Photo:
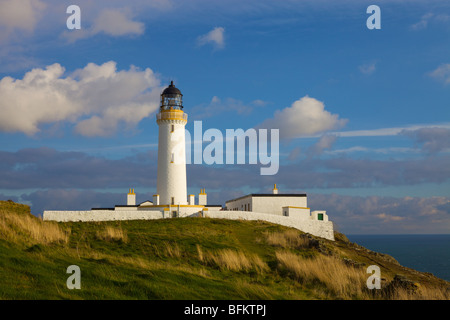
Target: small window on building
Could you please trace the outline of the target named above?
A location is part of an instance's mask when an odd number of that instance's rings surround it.
[[[177,217],[177,211],[172,211],[172,217],[175,218]]]
[[[174,197],[171,197],[171,204],[174,205],[175,203]]]
[[[322,220],[323,222],[323,214],[319,213],[318,216],[318,220]]]
[[[173,123],[171,126],[171,132],[173,133],[175,128],[174,127]]]
[[[250,206],[250,204],[248,204],[248,211],[251,211]]]

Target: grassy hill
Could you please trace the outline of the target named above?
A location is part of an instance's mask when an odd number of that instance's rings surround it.
[[[371,251],[349,242],[344,235],[337,233],[335,242],[313,237],[294,229],[263,222],[237,221],[203,218],[192,218],[138,221],[76,223],[45,222],[31,214],[28,206],[8,201],[0,201],[0,299],[450,299],[450,283],[426,273],[422,273],[402,266],[392,257]],[[383,279],[381,290],[367,290],[366,283],[368,276],[365,269],[370,265],[379,265]],[[81,270],[81,290],[69,290],[65,284],[69,275],[66,271],[69,265],[78,265]]]

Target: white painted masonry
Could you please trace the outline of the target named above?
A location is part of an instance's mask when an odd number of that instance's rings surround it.
[[[249,195],[232,200],[226,201],[226,209],[231,210],[252,211],[272,214],[279,215],[283,215],[282,207],[287,206],[299,207],[303,208],[307,208],[307,198],[305,194],[290,194],[286,195],[280,194],[251,194]]]
[[[158,121],[159,129],[157,180],[157,193],[160,197],[159,204],[174,204],[187,205],[187,200],[186,162],[185,151],[185,126],[187,121],[183,120],[183,111],[176,112],[174,111],[161,111]]]
[[[134,189],[130,189],[129,193],[127,195],[127,205],[132,206],[136,205],[136,196],[134,192]]]
[[[294,228],[313,235],[334,241],[333,223],[329,221],[307,220],[283,216],[264,213],[243,211],[229,211],[221,210],[223,211],[207,209],[209,210],[203,212],[203,216],[211,218],[216,218],[238,220],[261,220],[285,226]]]
[[[331,221],[306,220],[293,217],[288,217],[263,213],[243,211],[234,211],[218,210],[214,208],[186,207],[171,206],[163,208],[162,207],[154,208],[159,210],[100,210],[78,211],[44,211],[44,220],[48,221],[69,222],[113,221],[128,220],[148,220],[169,218],[173,218],[173,212],[179,212],[179,217],[202,217],[237,220],[261,220],[289,227],[292,227],[304,232],[320,237],[334,241],[333,225]]]

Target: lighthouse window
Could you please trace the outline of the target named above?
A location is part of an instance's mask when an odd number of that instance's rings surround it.
[[[171,128],[171,132],[174,132],[174,125],[172,123]]]
[[[175,203],[174,197],[171,197],[171,204],[174,205]]]
[[[174,161],[174,153],[172,153],[171,156],[171,163],[175,162]]]

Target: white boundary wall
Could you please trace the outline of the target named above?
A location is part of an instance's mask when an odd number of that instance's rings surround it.
[[[122,210],[118,211],[110,210],[90,210],[86,211],[44,211],[43,216],[43,220],[47,220],[61,222],[77,222],[100,221],[129,220],[144,220],[159,219],[164,218],[161,211],[140,210],[128,211]]]
[[[182,207],[174,206],[163,208],[165,207],[156,207],[154,208],[150,207],[143,209],[139,209],[135,208],[129,209],[123,207],[119,207],[114,210],[97,210],[75,211],[44,211],[43,216],[43,220],[47,220],[61,222],[76,222],[99,221],[133,220],[146,220],[168,218],[172,217],[175,210],[177,217],[189,217],[196,213],[201,212],[202,208],[198,206],[192,207]]]
[[[210,210],[204,211],[204,216],[212,218],[217,218],[237,220],[261,220],[285,226],[295,228],[306,233],[309,233],[313,235],[334,241],[334,236],[333,223],[330,221],[306,220],[283,216],[264,213],[241,211],[221,211],[208,209]]]
[[[244,211],[225,211],[210,209],[203,211],[203,216],[211,218],[215,218],[235,220],[261,220],[285,226],[294,228],[313,235],[334,241],[333,223],[330,221],[306,220],[278,215],[263,213]],[[87,211],[44,211],[43,220],[47,220],[61,222],[78,222],[101,221],[138,220],[147,220],[167,218],[171,218],[173,214],[167,210],[164,214],[162,210],[141,210],[127,211],[123,210],[119,211],[109,210],[91,210]],[[196,216],[200,216],[201,209],[188,208],[192,210],[192,214],[188,215],[186,213],[180,217]]]

